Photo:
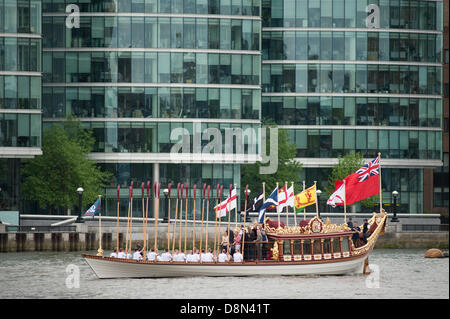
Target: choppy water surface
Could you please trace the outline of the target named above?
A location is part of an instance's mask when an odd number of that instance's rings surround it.
[[[449,298],[449,258],[429,259],[423,257],[425,250],[387,250],[382,249],[373,251],[369,259],[371,265],[380,272],[374,272],[372,277],[362,275],[346,276],[294,276],[228,277],[214,278],[210,277],[158,279],[98,279],[79,252],[64,253],[38,252],[0,254],[0,298],[151,298],[171,299],[176,298],[206,298],[211,299],[244,298],[253,299],[264,298],[279,299],[326,298],[397,298],[405,299],[412,298]],[[80,275],[79,288],[72,287],[75,282],[66,278],[70,275],[65,271],[69,265],[78,266]]]

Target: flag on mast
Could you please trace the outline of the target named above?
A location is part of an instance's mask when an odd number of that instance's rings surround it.
[[[344,204],[344,195],[346,204],[347,206],[364,199],[380,193],[379,186],[379,157],[376,158],[358,169],[355,173],[351,174],[341,181],[335,181],[335,191],[326,203],[334,207],[333,204],[343,206]],[[344,184],[344,179],[345,181],[345,187]]]
[[[278,206],[278,187],[276,187],[261,207],[259,211],[259,213],[258,220],[259,224],[263,224],[265,215],[265,210],[271,206],[274,205],[274,206]]]
[[[226,215],[228,212],[237,207],[237,202],[236,189],[234,188],[231,193],[231,198],[230,196],[226,198],[226,199],[216,206],[215,205],[214,209],[216,212],[216,218],[220,218]]]
[[[307,206],[312,205],[316,203],[316,185],[313,185],[295,196],[295,207],[296,211],[297,211]]]
[[[264,202],[264,193],[261,191],[259,195],[253,199],[253,203],[247,208],[246,212],[254,212],[259,211]]]
[[[83,216],[84,217],[91,216],[94,218],[95,215],[97,214],[97,215],[101,213],[101,201],[100,196],[91,207],[87,210]]]
[[[277,212],[282,212],[283,208],[287,207],[286,206],[290,207],[294,207],[295,204],[294,199],[294,195],[293,186],[289,187],[291,188],[286,189],[286,186],[284,186],[279,190],[278,197],[278,201]]]

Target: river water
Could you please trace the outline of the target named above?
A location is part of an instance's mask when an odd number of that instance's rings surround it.
[[[172,299],[267,299],[342,299],[409,299],[413,298],[436,299],[449,299],[449,258],[432,259],[424,258],[425,250],[413,250],[375,249],[368,259],[373,270],[372,275],[334,276],[282,276],[238,277],[220,277],[141,279],[98,279],[79,252],[41,252],[7,253],[0,254],[0,299],[42,298],[59,299],[131,298]],[[74,269],[79,271],[79,281],[76,280],[77,271],[73,272]]]

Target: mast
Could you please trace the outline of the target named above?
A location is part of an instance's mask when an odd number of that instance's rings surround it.
[[[278,221],[278,227],[276,228],[280,229],[281,228],[280,223],[280,215],[279,211],[277,207],[275,207],[277,211]],[[277,181],[276,183],[276,189],[278,193],[278,191],[279,184]],[[277,197],[278,199],[278,195],[277,193]]]
[[[345,179],[343,180],[344,186],[344,223],[346,223],[346,192]]]
[[[228,239],[227,254],[229,260],[230,244],[231,246],[230,237],[230,219],[231,213],[229,209],[229,203],[231,198],[232,192],[232,184],[230,184],[229,189],[229,198],[228,198],[226,206],[227,208],[226,210],[228,214],[228,222],[227,231]]]
[[[294,224],[295,228],[297,226],[296,215],[295,202],[294,204],[293,210],[294,212],[294,223],[295,225]],[[291,182],[291,186],[293,190],[293,196],[295,196],[294,186],[294,182],[292,180]]]
[[[306,205],[304,208],[304,220],[306,220]],[[303,191],[305,191],[305,182],[303,179]]]
[[[317,218],[319,213],[318,208],[317,192],[317,185],[316,187],[317,182],[315,181],[314,180],[315,194],[315,200],[316,212],[316,216]]]
[[[380,204],[379,202],[380,208],[380,214],[382,211],[382,187],[381,170],[381,154],[382,153],[378,152],[379,171],[379,194]]]
[[[97,256],[101,256],[103,255],[102,244],[102,238],[101,221],[101,210],[100,208],[99,217],[99,246]],[[100,205],[99,205],[101,208],[101,195],[98,195],[100,200]],[[95,211],[94,214],[95,216]]]
[[[288,197],[289,195],[287,189],[287,181],[285,181],[285,186],[286,202],[286,224],[287,228],[289,226],[288,205]]]

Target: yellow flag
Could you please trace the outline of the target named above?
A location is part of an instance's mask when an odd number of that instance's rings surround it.
[[[295,209],[298,210],[305,207],[316,203],[316,185],[315,185],[306,189],[294,197],[295,203]]]

